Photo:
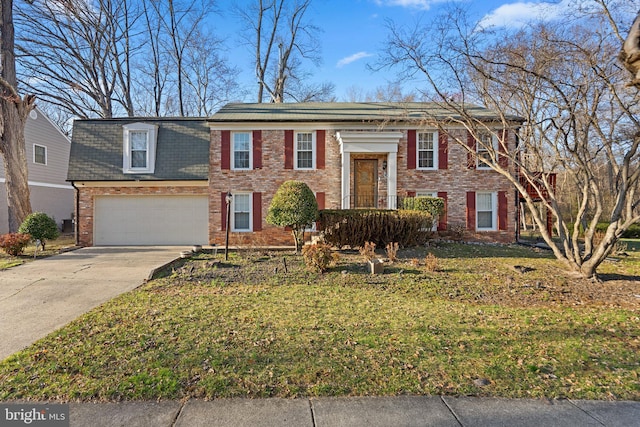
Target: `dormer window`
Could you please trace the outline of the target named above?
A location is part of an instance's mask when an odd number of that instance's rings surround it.
[[[157,126],[151,124],[141,123],[134,123],[123,126],[123,173],[154,173],[155,167],[155,158],[157,138]]]

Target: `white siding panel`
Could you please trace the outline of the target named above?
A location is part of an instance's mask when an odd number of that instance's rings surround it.
[[[100,196],[95,198],[94,231],[94,245],[181,245],[204,244],[208,243],[208,196]]]

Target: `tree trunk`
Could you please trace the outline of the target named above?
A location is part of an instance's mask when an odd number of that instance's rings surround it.
[[[1,35],[0,50],[2,57],[2,73],[0,93],[0,152],[3,156],[5,171],[9,226],[9,232],[17,232],[20,225],[31,211],[30,194],[28,183],[28,174],[25,150],[25,142],[24,131],[27,117],[34,104],[35,98],[29,94],[22,99],[16,91],[17,84],[14,50],[13,0],[2,0],[0,14],[0,31]]]
[[[299,252],[300,243],[299,240],[299,234],[298,230],[294,227],[292,230],[293,238],[294,236],[295,249],[295,253],[298,254]]]
[[[4,131],[1,144],[6,179],[9,232],[17,232],[19,227],[26,217],[31,213],[30,194],[28,183],[27,160],[26,162],[24,131],[24,123],[19,117],[17,109],[14,104],[2,98],[2,114],[4,118]]]

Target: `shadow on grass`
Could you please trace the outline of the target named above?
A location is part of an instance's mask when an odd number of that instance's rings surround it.
[[[438,258],[447,259],[461,258],[465,259],[482,258],[518,258],[549,259],[554,257],[550,251],[523,245],[511,244],[513,245],[488,244],[466,243],[439,243],[428,247],[404,248],[399,251],[398,258],[404,261],[414,258],[423,260],[426,255],[431,253]]]
[[[627,275],[615,273],[606,273],[604,274],[599,274],[598,277],[602,282],[619,281],[631,281],[640,282],[640,276],[636,275]]]

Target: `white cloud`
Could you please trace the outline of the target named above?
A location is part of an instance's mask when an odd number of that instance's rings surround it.
[[[339,68],[364,58],[373,56],[373,54],[362,51],[341,59],[337,62],[336,67]]]
[[[433,4],[446,2],[450,0],[375,0],[375,3],[381,6],[397,6],[409,8],[419,9],[426,10],[430,9]]]
[[[538,21],[551,21],[558,18],[572,7],[573,0],[563,0],[557,3],[545,2],[520,2],[504,4],[482,18],[480,24],[484,27],[491,27],[489,26],[516,28],[521,27],[531,22]]]

